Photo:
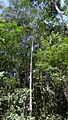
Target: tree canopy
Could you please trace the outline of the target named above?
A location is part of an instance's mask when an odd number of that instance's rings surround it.
[[[1,120],[22,120],[20,119],[27,120],[63,120],[61,119],[66,120],[68,119],[68,21],[64,18],[67,18],[68,8],[68,1],[65,0],[65,4],[62,8],[60,0],[27,0],[9,0],[9,6],[5,7],[5,9],[3,5],[0,5],[1,10],[2,8],[2,12],[0,15],[0,69],[0,116]],[[30,107],[29,103],[31,99],[32,101],[32,111],[30,111]],[[30,92],[31,91],[32,96],[30,99]],[[30,87],[30,81],[31,83],[31,90]],[[31,81],[30,80],[31,75],[32,76]],[[30,112],[32,112],[31,114],[30,116]]]

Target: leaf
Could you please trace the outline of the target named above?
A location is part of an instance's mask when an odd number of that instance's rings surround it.
[[[0,28],[5,28],[5,25],[2,23],[0,23]]]
[[[16,27],[15,30],[15,32],[20,33],[22,32],[21,27]]]

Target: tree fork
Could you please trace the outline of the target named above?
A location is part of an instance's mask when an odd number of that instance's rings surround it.
[[[62,22],[64,22],[63,17],[63,13],[65,13],[61,11],[54,0],[51,0],[54,5],[54,6],[56,10],[60,16],[60,17],[62,20]]]

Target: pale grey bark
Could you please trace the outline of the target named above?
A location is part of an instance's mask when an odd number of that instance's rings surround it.
[[[32,116],[32,59],[33,47],[33,42],[32,40],[31,50],[31,54],[30,67],[30,120],[31,120]]]
[[[66,21],[65,23],[64,16],[64,12],[60,10],[55,1],[53,0],[50,1],[54,4],[54,6],[60,17],[62,21],[65,25],[68,30],[68,23]]]
[[[57,5],[55,1],[54,3],[54,0],[51,0],[54,5],[55,8],[60,16],[60,17],[62,20],[63,23],[64,21],[63,16],[64,12],[61,11]]]

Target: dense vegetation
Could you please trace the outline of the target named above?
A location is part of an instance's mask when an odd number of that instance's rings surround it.
[[[0,8],[3,11],[0,15],[0,69],[0,119],[3,120],[57,120],[68,120],[68,33],[68,22],[66,18],[68,17],[67,15],[68,11],[68,1],[66,0],[64,6],[62,7],[60,3],[60,0],[9,0],[9,6],[5,7],[1,3]],[[32,112],[30,106],[31,98],[32,100]],[[30,88],[30,82],[31,82],[32,89],[32,93]],[[32,94],[32,98],[30,95],[30,91]]]

